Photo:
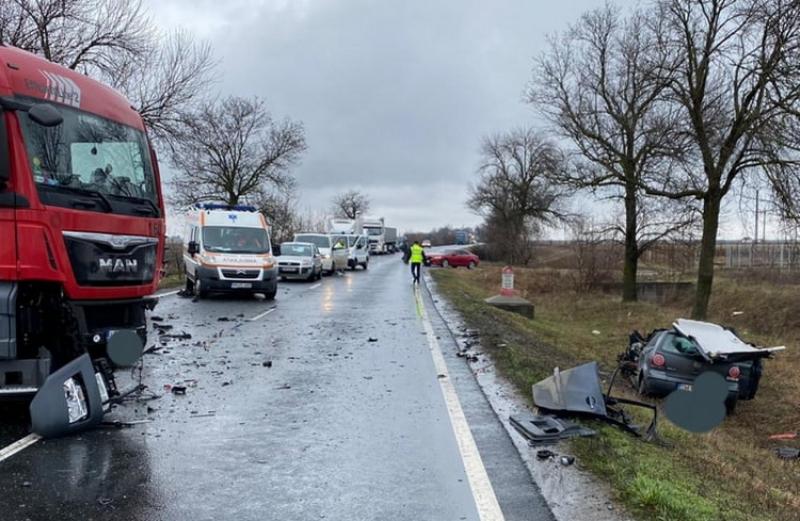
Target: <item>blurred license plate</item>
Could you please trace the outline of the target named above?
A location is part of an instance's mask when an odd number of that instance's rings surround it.
[[[235,282],[231,284],[231,288],[234,289],[243,289],[252,288],[252,283],[247,283]]]
[[[297,273],[298,269],[296,268],[281,268],[280,271],[284,273]]]
[[[678,384],[677,389],[679,390],[688,391],[692,391],[692,387],[693,388],[692,384]]]

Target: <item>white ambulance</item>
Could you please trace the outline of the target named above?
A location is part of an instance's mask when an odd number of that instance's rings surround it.
[[[277,291],[277,272],[276,261],[272,254],[269,226],[264,216],[251,207],[204,204],[192,209],[187,217],[187,229],[184,239],[184,255],[186,278],[186,292],[201,298],[211,293],[263,293],[268,300],[274,299]]]

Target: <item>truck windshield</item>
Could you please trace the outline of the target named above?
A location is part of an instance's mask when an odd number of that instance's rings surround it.
[[[319,248],[331,249],[331,241],[330,237],[323,235],[295,235],[295,241],[300,242],[305,242],[315,244]]]
[[[262,254],[270,252],[269,239],[266,230],[259,228],[231,227],[214,226],[208,226],[203,228],[202,238],[204,251],[213,252],[236,253],[240,254]]]
[[[34,122],[23,112],[17,113],[23,131],[30,167],[43,202],[59,206],[70,206],[74,201],[75,194],[100,194],[97,198],[110,204],[98,205],[102,211],[137,214],[149,212],[159,215],[157,186],[146,137],[142,131],[86,112],[63,106],[57,106],[63,117],[63,123],[54,127],[43,127]]]
[[[368,228],[364,227],[368,235],[373,236],[380,235],[384,232],[382,228]]]

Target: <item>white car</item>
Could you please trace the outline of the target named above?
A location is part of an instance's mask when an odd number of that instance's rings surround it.
[[[321,279],[323,269],[322,257],[316,245],[312,243],[296,242],[281,243],[278,259],[278,273],[281,280],[294,279],[300,279],[312,281]]]
[[[368,239],[366,235],[346,235],[349,252],[348,253],[348,266],[351,270],[355,270],[360,265],[364,270],[368,269],[369,259],[369,254]]]
[[[345,237],[319,233],[299,233],[294,235],[294,242],[304,242],[316,245],[322,257],[323,274],[332,274],[338,270],[342,270],[346,268],[348,264],[348,255],[347,242]]]
[[[428,248],[432,246],[430,240],[427,239],[422,241],[421,246],[424,248]]]

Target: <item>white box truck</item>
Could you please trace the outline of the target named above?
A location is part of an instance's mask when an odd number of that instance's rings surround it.
[[[369,252],[372,254],[381,254],[386,253],[384,218],[364,218],[362,221],[362,230],[364,235],[367,235],[369,246]]]

